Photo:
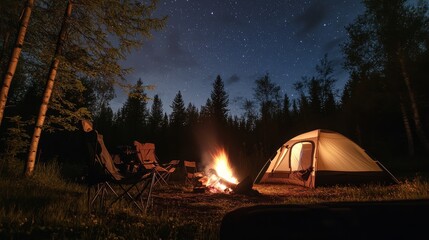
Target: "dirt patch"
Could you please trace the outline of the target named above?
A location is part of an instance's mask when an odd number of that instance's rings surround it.
[[[311,189],[300,186],[286,185],[254,185],[251,191],[245,194],[227,193],[212,193],[207,191],[200,193],[194,192],[192,188],[181,185],[170,184],[169,186],[156,186],[153,193],[153,202],[149,214],[175,216],[183,218],[196,219],[203,217],[206,218],[212,218],[216,221],[221,221],[221,218],[228,212],[237,208],[242,207],[263,204],[281,204],[287,202],[290,198],[299,197],[308,197],[317,196],[319,191],[315,189]]]

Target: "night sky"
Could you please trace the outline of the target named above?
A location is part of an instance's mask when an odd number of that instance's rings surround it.
[[[359,0],[312,0],[307,1],[297,0],[170,0],[160,0],[154,17],[169,15],[167,26],[162,30],[154,33],[153,38],[147,41],[141,50],[132,53],[123,66],[131,67],[135,70],[127,79],[134,84],[140,77],[145,85],[155,85],[156,89],[147,91],[148,96],[153,97],[156,93],[162,99],[164,112],[171,113],[171,104],[176,94],[181,91],[186,107],[191,101],[199,110],[210,96],[212,85],[218,74],[225,83],[225,89],[229,97],[229,108],[232,115],[242,116],[241,106],[244,99],[253,99],[254,81],[268,73],[272,81],[281,86],[282,94],[287,93],[292,100],[296,94],[293,84],[305,76],[309,77],[316,76],[315,66],[319,63],[324,54],[328,54],[328,59],[334,62],[334,77],[337,81],[337,89],[342,89],[349,75],[342,68],[342,55],[339,45],[347,39],[345,27],[355,19],[357,15],[363,13],[364,8]],[[125,98],[123,92],[117,90],[117,97],[110,103],[114,111],[123,105]]]

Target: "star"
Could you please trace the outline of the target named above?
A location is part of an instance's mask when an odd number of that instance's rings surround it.
[[[169,106],[177,92],[181,90],[185,104],[192,103],[198,108],[204,105],[210,96],[212,84],[218,74],[225,80],[234,75],[240,80],[226,83],[225,87],[231,99],[253,99],[254,80],[268,72],[272,81],[282,86],[290,86],[304,76],[311,76],[315,74],[315,67],[319,59],[327,53],[334,59],[342,59],[342,54],[338,42],[347,38],[344,27],[353,21],[357,15],[363,12],[363,7],[359,0],[337,1],[333,4],[329,1],[237,0],[233,1],[205,0],[186,1],[182,0],[160,0],[154,15],[158,17],[169,15],[165,29],[155,32],[139,52],[134,53],[123,63],[127,67],[132,67],[135,71],[128,76],[128,81],[133,82],[140,78],[145,80],[145,84],[157,86],[155,91],[147,92],[151,96],[158,94],[165,106]],[[240,116],[242,112],[241,101],[231,101],[230,109],[232,114]],[[341,68],[334,69],[340,88],[349,77],[341,73]],[[284,90],[289,96],[298,96],[292,86]],[[125,101],[126,94],[118,93],[118,97]],[[187,92],[182,91],[185,80],[187,84]],[[172,110],[167,107],[164,111],[168,112]],[[116,98],[114,102],[122,102]],[[120,105],[111,107],[117,109]]]

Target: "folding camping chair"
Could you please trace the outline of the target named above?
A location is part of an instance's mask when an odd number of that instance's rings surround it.
[[[163,179],[167,182],[168,182],[171,174],[176,171],[178,164],[179,166],[180,160],[171,160],[170,162],[165,164],[161,164],[162,167],[167,170],[167,172],[162,173],[162,179]]]
[[[145,166],[149,166],[154,170],[155,174],[155,184],[159,183],[162,184],[168,185],[167,181],[169,176],[176,170],[176,169],[177,168],[170,164],[165,167],[163,166],[159,163],[155,153],[155,144],[153,143],[141,143],[137,141],[134,141],[134,145],[136,148],[137,155],[139,159]]]
[[[205,175],[203,173],[198,171],[197,163],[194,161],[190,161],[184,160],[185,178],[185,184],[189,184],[193,186],[195,185],[196,181],[197,180]]]
[[[99,210],[106,210],[119,201],[124,199],[133,204],[142,212],[146,213],[148,207],[151,201],[152,188],[155,181],[155,173],[152,169],[142,168],[138,171],[134,173],[125,173],[118,170],[109,152],[105,146],[102,135],[92,128],[92,123],[86,120],[82,120],[82,125],[88,156],[88,210],[91,212],[94,207],[98,202]],[[109,195],[110,192],[113,196]]]

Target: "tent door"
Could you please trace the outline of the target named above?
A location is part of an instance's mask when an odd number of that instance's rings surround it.
[[[290,160],[291,174],[292,176],[302,180],[307,180],[310,175],[312,171],[313,161],[314,143],[310,141],[306,141],[302,142],[298,142],[291,147]]]

